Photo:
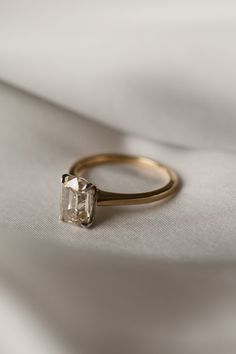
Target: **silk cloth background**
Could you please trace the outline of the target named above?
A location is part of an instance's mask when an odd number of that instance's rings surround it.
[[[233,1],[59,1],[8,1],[0,0],[0,91],[1,191],[0,218],[1,232],[0,263],[1,285],[0,302],[1,314],[0,319],[1,333],[0,352],[4,354],[27,353],[91,353],[230,354],[236,351],[236,154],[236,105],[235,101],[236,83],[235,59],[236,7]],[[101,152],[120,152],[147,155],[175,167],[184,182],[180,193],[165,204],[133,207],[105,208],[98,212],[97,226],[87,232],[58,222],[59,177],[78,157]],[[98,184],[108,188],[132,188],[132,178],[138,188],[143,184],[126,170],[125,187],[120,171],[109,169],[106,174],[101,169],[96,177]]]

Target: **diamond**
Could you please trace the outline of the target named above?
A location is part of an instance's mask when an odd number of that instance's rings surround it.
[[[89,227],[93,223],[95,214],[96,196],[96,187],[92,184],[83,178],[74,176],[69,174],[64,174],[62,177],[61,210],[61,220],[65,222],[71,223],[85,227]]]

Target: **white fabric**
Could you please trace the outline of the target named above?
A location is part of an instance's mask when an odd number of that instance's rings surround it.
[[[0,58],[1,78],[72,109],[121,129],[160,141],[188,145],[235,149],[236,110],[235,99],[236,84],[235,75],[236,50],[234,45],[236,26],[236,6],[234,0],[185,0],[158,1],[154,0],[73,0],[69,1],[43,0],[39,1],[21,0],[20,4],[15,0],[1,0],[0,25]]]
[[[4,354],[26,353],[96,353],[233,354],[236,349],[235,331],[236,327],[235,240],[236,218],[235,93],[235,2],[212,1],[196,2],[109,1],[63,2],[43,1],[39,3],[24,0],[19,4],[13,0],[2,3],[0,18],[0,78],[75,111],[71,112],[4,84],[0,85],[0,139],[1,187],[0,224],[1,235],[0,260],[1,290],[0,295],[0,321],[1,335],[0,352]],[[182,179],[183,185],[177,196],[166,203],[134,207],[99,208],[96,228],[86,231],[58,222],[59,178],[75,160],[89,154],[109,151],[148,155],[176,168]],[[106,170],[107,176],[101,168],[93,178],[100,186],[123,189],[125,180],[130,190],[132,180],[138,188],[148,187],[128,170]]]

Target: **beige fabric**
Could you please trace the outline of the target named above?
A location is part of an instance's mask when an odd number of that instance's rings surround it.
[[[1,211],[1,305],[4,311],[1,320],[3,353],[37,353],[38,340],[44,346],[43,353],[68,353],[72,352],[101,353],[119,352],[136,353],[155,353],[159,351],[166,353],[233,353],[235,349],[235,252],[235,214],[236,210],[235,179],[236,167],[234,154],[213,151],[172,148],[118,133],[1,84]],[[159,205],[99,209],[97,227],[87,231],[58,222],[58,207],[60,187],[59,177],[75,159],[92,152],[119,151],[130,153],[142,153],[162,160],[177,168],[183,180],[182,190],[173,200]],[[105,172],[101,169],[97,175],[98,181],[109,187],[113,185],[122,187],[122,176],[117,169],[108,171],[110,179],[101,180]],[[127,182],[138,178],[128,174],[123,178]]]
[[[235,78],[235,5],[233,1],[118,1],[28,1],[2,0],[0,15],[0,79],[57,103],[59,107],[3,83],[0,87],[0,155],[1,170],[0,219],[0,354],[131,353],[139,354],[234,354],[236,349],[236,286],[235,282],[236,232],[236,174],[235,137],[236,133]],[[158,205],[98,209],[97,226],[86,231],[58,222],[60,176],[77,159],[89,154],[111,151],[147,155],[175,167],[183,182],[182,190],[174,199]],[[146,179],[130,170],[109,169],[94,170],[92,177],[101,187],[120,190],[147,189]]]
[[[67,1],[43,0],[39,1],[21,0],[21,5],[15,0],[1,0],[0,25],[0,78],[17,85],[95,119],[138,135],[173,144],[202,147],[235,149],[236,109],[235,102],[236,80],[235,66],[236,58],[235,40],[236,22],[236,8],[235,1],[229,0],[170,0],[166,1],[146,0],[70,0],[70,5]]]

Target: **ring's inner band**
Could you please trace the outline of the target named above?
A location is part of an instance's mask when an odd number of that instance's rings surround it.
[[[117,193],[105,191],[98,189],[97,196],[97,205],[128,205],[137,204],[148,203],[163,199],[169,196],[175,192],[177,188],[178,184],[178,178],[173,170],[163,165],[156,161],[149,158],[137,156],[133,156],[117,154],[102,154],[100,155],[96,155],[82,159],[76,162],[70,169],[70,173],[76,176],[82,175],[84,171],[99,165],[108,164],[116,164],[114,163],[123,164],[130,164],[143,167],[150,168],[150,167],[156,171],[158,175],[163,175],[167,177],[167,183],[162,187],[148,192],[138,193]]]

